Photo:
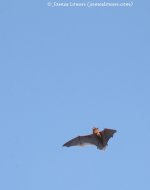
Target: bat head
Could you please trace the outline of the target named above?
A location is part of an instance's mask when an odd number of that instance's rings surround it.
[[[100,132],[100,130],[99,129],[94,127],[92,130],[93,130],[93,134],[99,134]]]

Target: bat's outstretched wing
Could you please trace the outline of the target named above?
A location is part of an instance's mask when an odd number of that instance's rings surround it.
[[[108,142],[111,137],[113,137],[114,133],[118,132],[117,131],[112,129],[104,129],[102,132],[103,135],[104,145],[107,145]]]
[[[91,134],[91,135],[82,136],[78,136],[78,137],[72,139],[64,144],[63,146],[69,147],[72,146],[77,146],[92,145],[96,145],[97,146],[98,145],[97,138],[96,139],[95,135]]]

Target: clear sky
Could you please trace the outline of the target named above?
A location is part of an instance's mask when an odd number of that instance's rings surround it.
[[[48,0],[17,1],[2,0],[0,4],[0,190],[7,190],[89,190],[93,189],[106,190],[145,190],[150,189],[150,75],[150,27],[149,22],[150,14],[149,10],[150,2],[137,0],[132,7],[67,8],[52,8],[47,6]],[[67,148],[61,146],[67,141],[76,136],[90,133],[93,127],[117,129],[117,134],[109,141],[109,145],[105,151],[100,151],[93,147],[75,147]]]

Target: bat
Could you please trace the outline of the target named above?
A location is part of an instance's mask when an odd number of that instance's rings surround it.
[[[101,131],[97,128],[93,128],[93,133],[88,135],[82,136],[78,136],[65,143],[63,146],[69,147],[72,146],[79,146],[92,145],[96,146],[99,150],[105,149],[108,144],[109,139],[112,137],[113,137],[114,133],[118,132],[117,131],[112,129],[105,129],[102,131]]]

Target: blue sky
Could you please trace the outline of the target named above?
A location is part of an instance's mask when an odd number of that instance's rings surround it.
[[[16,0],[12,1],[1,1],[0,16],[0,89],[0,162],[0,190],[50,190],[67,190],[96,189],[115,190],[150,189],[149,177],[150,173],[150,118],[150,57],[149,52],[150,46],[149,7],[150,3],[146,1],[136,1],[131,8],[123,7],[117,8],[113,7],[97,8],[49,8],[46,0],[21,1]],[[90,133],[93,126],[104,128],[112,128],[118,131],[114,138],[110,140],[109,145],[105,151],[100,151],[93,147],[81,147],[63,148],[62,144],[74,137]]]

